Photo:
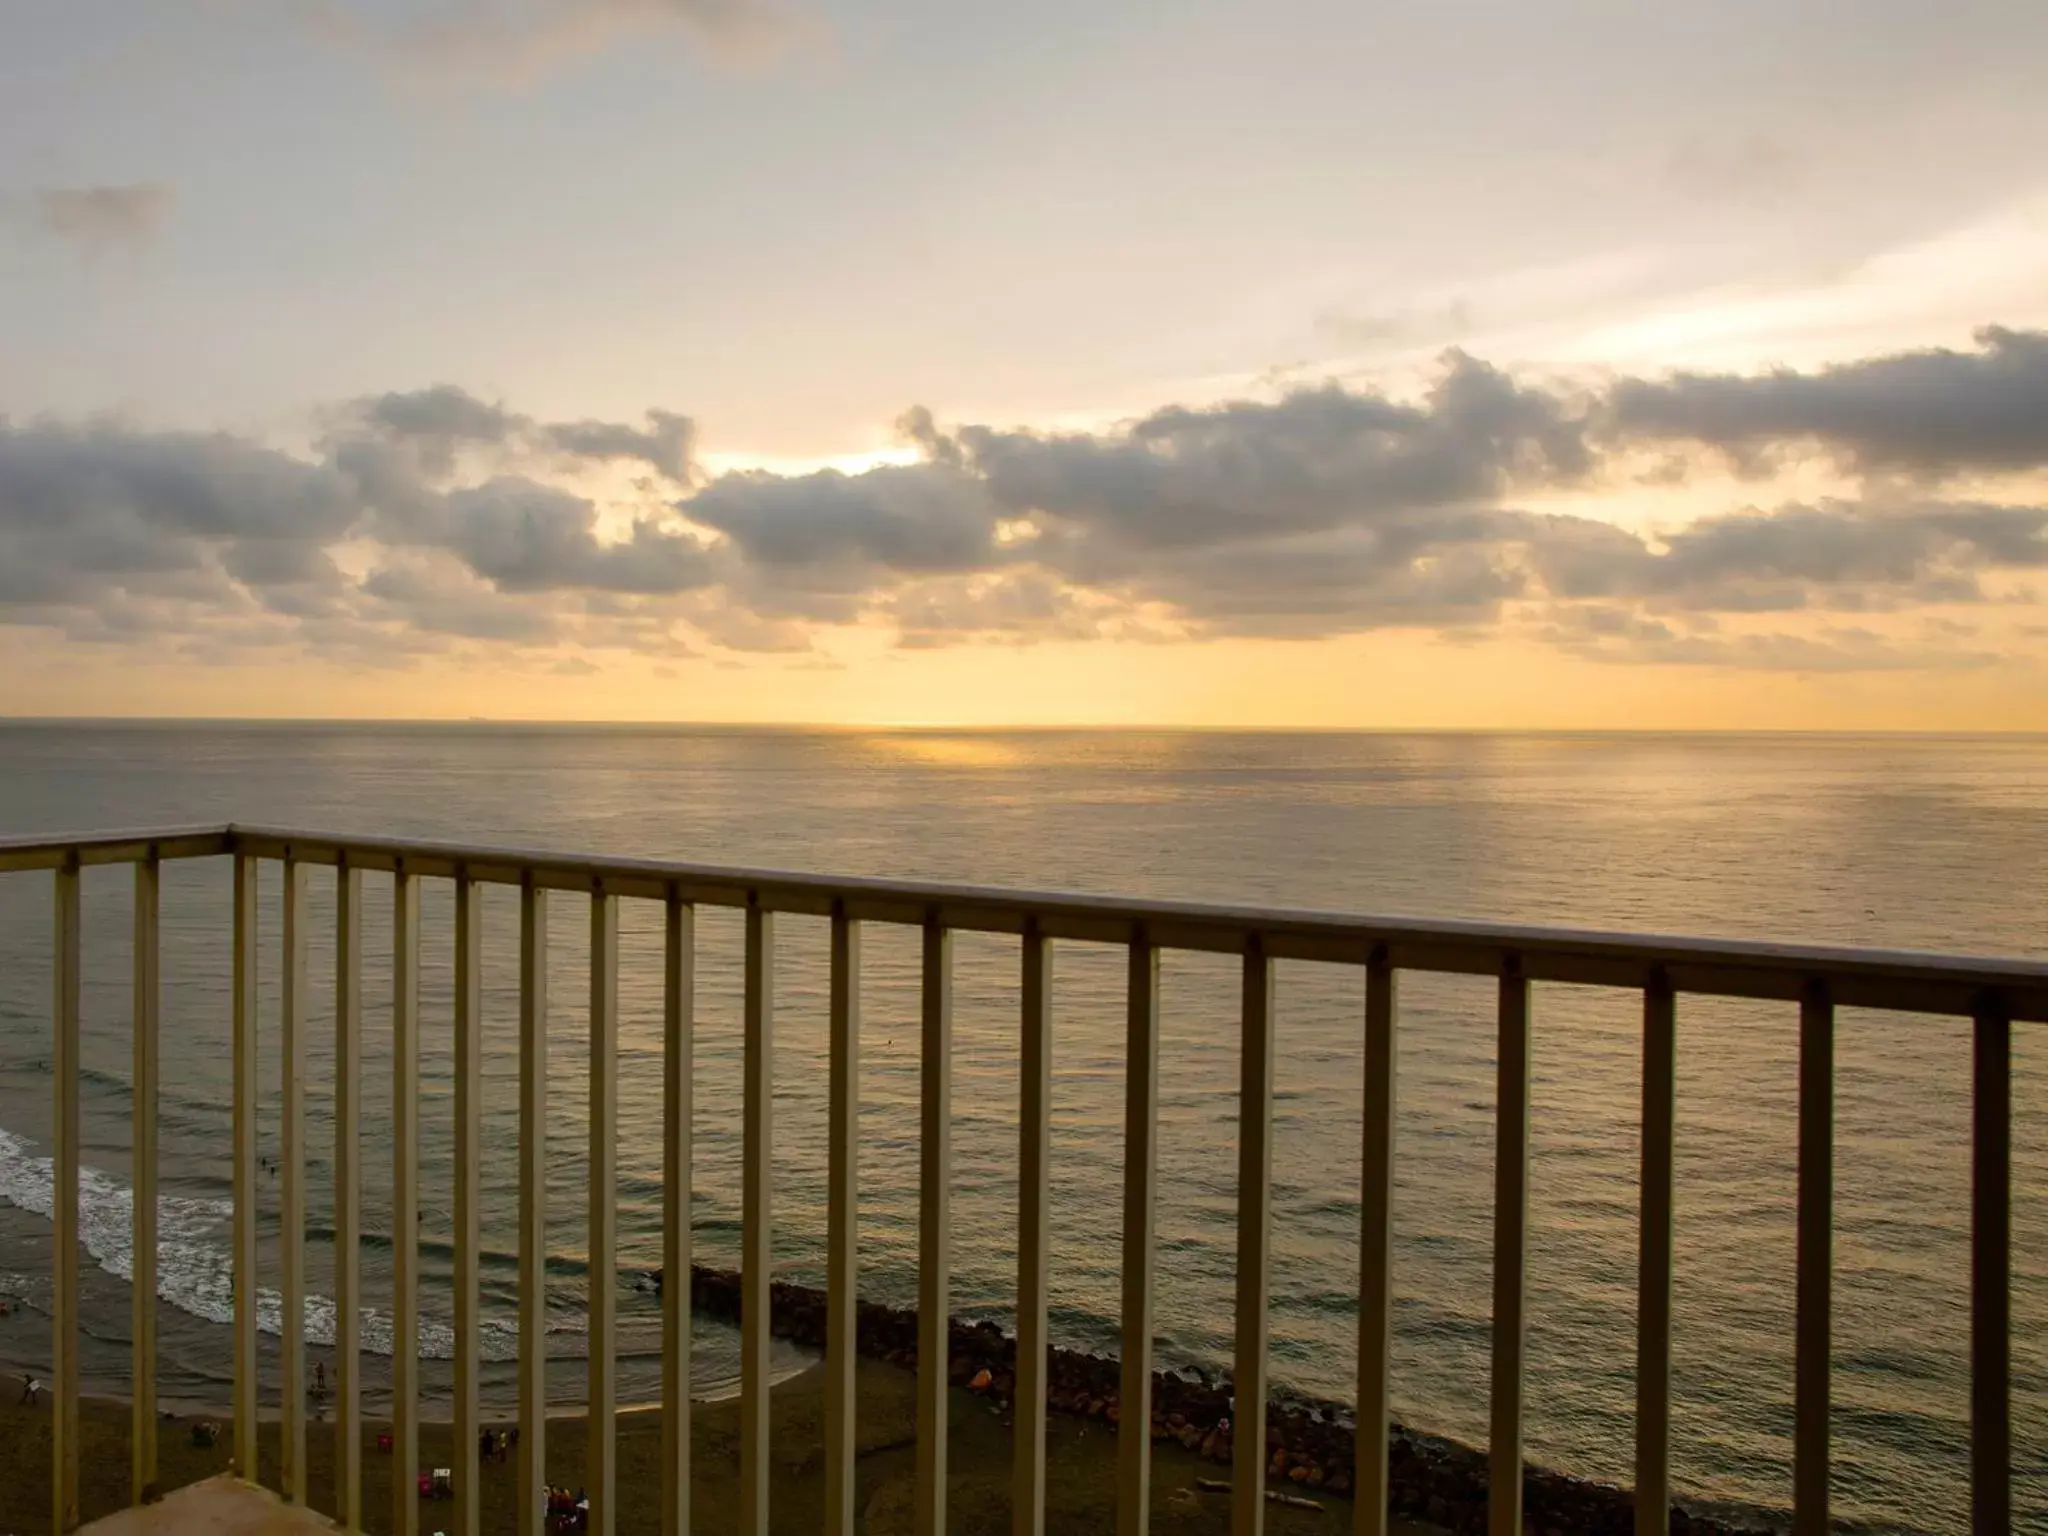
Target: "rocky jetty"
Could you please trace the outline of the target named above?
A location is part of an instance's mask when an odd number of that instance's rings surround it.
[[[1390,1502],[1395,1513],[1460,1533],[1486,1531],[1488,1468],[1484,1452],[1395,1426],[1389,1445]],[[1265,1457],[1270,1482],[1291,1491],[1347,1497],[1355,1485],[1355,1442],[1347,1407],[1289,1397],[1268,1404]],[[1232,1463],[1234,1442],[1230,1381],[1191,1370],[1154,1372],[1150,1433],[1221,1465]],[[1631,1536],[1635,1526],[1631,1496],[1619,1488],[1529,1466],[1524,1472],[1525,1529],[1534,1536]],[[1047,1361],[1047,1406],[1050,1412],[1092,1418],[1121,1429],[1120,1366],[1116,1358],[1053,1347]],[[953,1319],[950,1328],[948,1379],[1008,1409],[1015,1394],[1015,1340],[992,1322]],[[910,1369],[918,1363],[918,1319],[914,1310],[864,1300],[857,1305],[859,1353]],[[822,1352],[826,1343],[826,1296],[819,1288],[778,1281],[771,1286],[772,1332]],[[739,1272],[695,1265],[692,1276],[692,1305],[702,1312],[737,1324],[742,1313]],[[1764,1536],[1763,1532],[1674,1508],[1670,1526],[1673,1536]]]

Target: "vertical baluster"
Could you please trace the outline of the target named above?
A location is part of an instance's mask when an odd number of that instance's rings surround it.
[[[919,1311],[917,1399],[916,1536],[941,1536],[946,1528],[950,1330],[950,1251],[952,983],[952,936],[934,911],[927,914],[922,935]]]
[[[257,1353],[257,1105],[258,861],[250,855],[234,855],[233,987],[232,1000],[233,1108],[233,1160],[234,1418],[232,1471],[253,1483],[257,1476],[258,1410]]]
[[[665,903],[664,975],[664,1138],[663,1403],[663,1536],[687,1536],[689,1525],[690,1465],[690,1391],[692,1332],[692,1252],[694,957],[694,908],[672,887]]]
[[[743,1106],[740,1530],[743,1536],[766,1536],[769,1516],[771,1233],[773,1046],[773,913],[763,906],[758,893],[749,893],[745,916]]]
[[[1141,926],[1132,935],[1128,952],[1125,1159],[1121,1315],[1121,1375],[1117,1530],[1120,1536],[1143,1536],[1149,1527],[1150,1436],[1156,1153],[1159,952]]]
[[[160,972],[159,917],[160,859],[154,846],[137,863],[134,877],[132,1040],[134,1183],[132,1214],[132,1343],[131,1499],[137,1505],[155,1500],[158,1472],[157,1399],[157,1243]]]
[[[285,1499],[303,1505],[307,1500],[304,1321],[305,1315],[304,1252],[305,1209],[304,1174],[305,1013],[307,986],[307,948],[304,906],[308,872],[288,847],[283,861],[280,1044],[280,1356],[281,1373],[280,1482]]]
[[[2011,1021],[2002,1000],[1989,996],[1979,1007],[1974,1022],[1974,1047],[1971,1398],[1973,1536],[2001,1536],[2011,1528],[2010,1465],[2010,1221]]]
[[[359,1531],[362,1522],[360,1401],[360,1162],[358,1133],[360,1104],[361,1022],[362,877],[343,852],[337,866],[335,1021],[335,1355],[336,1517],[345,1531]]]
[[[53,1030],[54,1034],[54,1146],[53,1169],[54,1303],[52,1319],[53,1413],[51,1436],[53,1465],[53,1529],[70,1532],[80,1524],[79,1365],[78,1340],[80,1104],[79,1083],[81,956],[80,865],[74,852],[54,874]]]
[[[519,1424],[518,1529],[523,1536],[544,1536],[546,1519],[545,1484],[546,1336],[546,1096],[548,983],[547,966],[547,898],[530,869],[522,879],[519,1067],[518,1402]]]
[[[1636,1395],[1635,1528],[1638,1536],[1665,1536],[1669,1525],[1669,1398],[1672,1310],[1675,1101],[1675,994],[1662,969],[1654,974],[1644,995]]]
[[[455,1505],[451,1527],[457,1536],[476,1536],[480,1529],[482,1467],[472,1449],[479,1444],[480,1250],[482,1083],[482,989],[483,903],[481,887],[465,872],[458,872],[455,890],[453,1068],[454,1081],[454,1248],[453,1263],[454,1339],[452,1420]]]
[[[828,1148],[827,1371],[825,1410],[825,1528],[829,1536],[852,1536],[855,1529],[855,1418],[857,1357],[859,1035],[860,925],[835,901],[831,920]]]
[[[1831,1343],[1831,1267],[1834,1008],[1826,983],[1815,981],[1807,986],[1802,1002],[1800,1026],[1794,1464],[1794,1530],[1797,1536],[1824,1536],[1828,1528]]]
[[[588,1407],[585,1427],[589,1536],[613,1536],[617,1526],[615,1479],[616,1445],[615,1315],[616,1311],[616,1165],[618,990],[618,899],[599,884],[591,899],[589,1047],[589,1180],[587,1300]]]
[[[1015,1461],[1013,1499],[1013,1536],[1043,1536],[1045,1515],[1046,1432],[1046,1364],[1049,1275],[1048,1206],[1052,968],[1052,949],[1035,918],[1027,918],[1022,941],[1017,1351],[1015,1377]]]
[[[1358,1536],[1388,1536],[1391,1492],[1388,1465],[1391,1359],[1393,1166],[1397,1077],[1397,975],[1385,945],[1372,950],[1366,969],[1358,1377],[1355,1452],[1355,1523]]]
[[[393,994],[392,1017],[393,1104],[393,1257],[392,1472],[393,1530],[396,1536],[414,1536],[418,1528],[418,1361],[418,1097],[418,982],[419,882],[400,862],[393,879]]]
[[[1489,1485],[1489,1525],[1491,1536],[1522,1536],[1522,1414],[1525,1323],[1524,1319],[1530,1100],[1530,993],[1517,956],[1508,956],[1499,985],[1497,1120]]]
[[[1234,1385],[1232,1530],[1235,1536],[1258,1536],[1264,1527],[1265,1434],[1268,1381],[1268,1292],[1270,1276],[1274,1001],[1274,970],[1260,934],[1247,936],[1242,985],[1238,1192],[1238,1235]],[[1126,1420],[1124,1433],[1149,1432],[1149,1427]]]

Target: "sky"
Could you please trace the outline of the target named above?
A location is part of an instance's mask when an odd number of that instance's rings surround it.
[[[2048,8],[2028,0],[1498,0],[1040,0],[0,0],[0,715],[138,715],[1435,728],[2048,729]]]

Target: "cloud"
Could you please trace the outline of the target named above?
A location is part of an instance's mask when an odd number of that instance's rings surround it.
[[[328,468],[225,434],[141,433],[108,421],[75,425],[47,421],[18,429],[0,420],[0,591],[13,601],[62,602],[111,586],[143,593],[165,579],[239,563],[252,587],[305,580],[318,566],[302,553],[279,553],[288,544],[322,549],[345,535],[360,511],[348,482]]]
[[[1072,560],[1125,566],[1163,550],[1209,547],[1363,525],[1412,526],[1439,512],[1489,505],[1514,490],[1578,483],[1595,467],[1582,410],[1574,401],[1547,391],[1524,388],[1490,365],[1453,349],[1420,403],[1406,403],[1333,384],[1292,390],[1277,401],[1234,401],[1207,408],[1169,407],[1104,434],[1047,434],[973,426],[927,440],[936,457],[956,460],[985,481],[995,502],[1010,516],[1042,516],[1059,525]]]
[[[922,457],[853,474],[700,473],[691,418],[657,407],[634,421],[542,418],[449,384],[354,397],[325,410],[310,453],[289,453],[240,435],[153,431],[118,421],[0,423],[0,621],[113,644],[154,636],[192,656],[290,646],[387,666],[439,646],[621,650],[672,657],[702,647],[807,654],[831,625],[879,624],[905,648],[1108,638],[1321,637],[1393,628],[1461,637],[1519,634],[1599,659],[1798,670],[1961,664],[1963,638],[1922,622],[1912,643],[1882,637],[1956,606],[1992,607],[2036,592],[2048,567],[2048,507],[2025,492],[1973,500],[1925,485],[1949,472],[2029,471],[2041,461],[2024,411],[1970,420],[1989,374],[2008,390],[2026,385],[2042,336],[1988,329],[1975,353],[1905,353],[1803,374],[1613,381],[1595,388],[1530,383],[1455,350],[1414,399],[1331,383],[1203,406],[1173,405],[1090,432],[953,424],[913,409],[898,424]],[[1655,531],[1537,508],[1560,489],[1579,500],[1629,491],[1642,448],[1679,440],[1790,460],[1893,467],[1852,493],[1719,512]]]
[[[485,402],[455,385],[441,384],[422,389],[390,392],[356,401],[355,414],[364,425],[392,438],[436,445],[467,443],[501,444],[507,440],[522,420],[499,405]]]
[[[34,224],[45,233],[69,243],[89,255],[145,244],[156,235],[169,215],[174,200],[170,188],[154,183],[43,188],[32,194],[31,207]]]
[[[395,8],[366,6],[358,0],[303,0],[300,13],[320,34],[339,43],[367,49],[397,65],[522,84],[573,60],[596,54],[634,38],[674,33],[689,36],[718,60],[756,65],[780,57],[807,29],[799,16],[765,0],[411,0]]]
[[[1651,600],[1660,607],[1725,612],[1777,612],[1803,609],[1876,610],[1914,605],[1983,602],[1982,574],[1996,570],[2048,570],[2048,508],[1967,503],[1861,503],[1836,500],[1705,517],[1665,535],[1661,552],[1633,533],[1588,519],[1547,519],[1533,525],[1527,547],[1548,591],[1563,599],[1628,597]]]
[[[1698,605],[1740,609],[1780,605],[1749,600],[1753,593],[1793,593],[1800,599],[1783,606],[1806,606],[1817,593],[1894,593],[1930,602],[1978,600],[1977,573],[1993,568],[2048,568],[2048,510],[2030,507],[1932,504],[1898,509],[1832,502],[1816,506],[1793,504],[1768,513],[1752,511],[1704,519],[1670,535],[1665,553],[1647,564],[1649,593],[1683,595]]]
[[[677,507],[688,519],[723,532],[759,579],[812,592],[942,575],[1013,573],[1012,580],[1111,594],[1134,606],[1165,605],[1197,633],[1326,633],[1389,625],[1481,622],[1524,587],[1524,575],[1510,564],[1495,500],[1512,489],[1577,483],[1594,469],[1580,401],[1522,387],[1489,365],[1453,351],[1419,404],[1331,385],[1296,389],[1273,401],[1238,400],[1204,408],[1169,407],[1102,433],[1046,433],[972,425],[945,431],[920,407],[899,423],[926,461],[853,474],[726,475]],[[989,613],[988,596],[1053,588],[997,585],[927,589],[885,605],[917,644],[962,631],[1017,632],[1015,621]]]
[[[645,430],[624,424],[594,420],[543,424],[536,429],[541,439],[563,457],[588,460],[641,461],[667,478],[682,484],[693,478],[694,423],[686,417],[658,409],[647,412]]]
[[[771,570],[797,568],[916,573],[974,569],[998,560],[996,530],[1002,514],[985,481],[950,464],[883,466],[852,476],[831,469],[793,478],[751,471],[724,475],[678,507],[692,520],[725,534],[750,563]]]
[[[368,573],[360,584],[361,593],[372,605],[366,615],[371,621],[389,619],[410,630],[470,639],[538,644],[555,639],[561,631],[555,616],[545,605],[509,597],[457,562],[416,554],[400,554]]]
[[[505,591],[593,590],[652,594],[680,592],[708,584],[714,577],[714,562],[694,535],[666,527],[653,518],[635,519],[625,540],[601,542],[597,536],[597,509],[590,500],[520,477],[502,477],[447,493],[448,545],[475,573]]]
[[[572,421],[540,421],[446,383],[420,389],[360,397],[331,412],[324,447],[348,455],[370,475],[404,474],[406,459],[420,473],[439,478],[454,474],[464,453],[487,451],[508,462],[531,461],[640,463],[680,486],[695,479],[695,426],[689,417],[657,408],[644,413],[645,426],[588,418]],[[378,459],[378,446],[397,450],[403,457]]]
[[[527,431],[524,418],[446,388],[378,396],[332,413],[365,435],[328,437],[323,457],[308,460],[229,434],[146,431],[116,421],[0,423],[0,621],[49,623],[74,633],[219,632],[224,620],[278,639],[271,617],[309,621],[304,633],[332,642],[341,628],[396,624],[420,633],[537,643],[560,633],[559,613],[590,592],[652,598],[693,590],[713,579],[713,559],[701,536],[680,527],[657,505],[629,520],[620,536],[600,539],[597,503],[565,489],[511,474],[470,485],[438,485],[432,472],[452,468],[454,442],[494,444]],[[383,556],[361,580],[346,575],[335,552],[366,545]],[[553,602],[506,601],[546,593]]]
[[[1661,381],[1626,379],[1615,384],[1605,399],[1605,426],[1615,441],[1637,444],[1695,443],[1718,451],[1742,468],[1760,472],[1813,447],[1854,471],[1935,480],[1969,473],[2002,474],[2048,467],[2048,333],[1992,327],[1976,331],[1977,351],[1928,349],[1839,364],[1811,373],[1783,370],[1757,375],[1683,373]]]
[[[1512,543],[1492,540],[1466,542],[1452,533],[1440,539],[1417,538],[1412,547],[1394,549],[1370,535],[1316,534],[1227,552],[1204,551],[1172,557],[1136,584],[1135,590],[1172,610],[1200,634],[1306,638],[1387,628],[1455,630],[1495,622],[1506,603],[1531,592]]]
[[[1555,613],[1541,633],[1543,639],[1583,658],[1617,664],[1723,668],[1801,674],[1973,669],[1997,664],[2002,658],[1994,652],[1944,645],[1909,644],[1866,628],[1825,628],[1814,634],[1767,632],[1732,635],[1686,630],[1621,609],[1590,606]]]
[[[900,422],[926,462],[854,475],[730,475],[677,506],[686,517],[726,533],[755,576],[832,593],[843,611],[848,590],[952,573],[961,581],[900,591],[884,607],[915,645],[963,634],[1024,632],[983,595],[1026,590],[989,579],[1051,583],[1037,590],[1111,594],[1133,612],[1165,613],[1188,634],[1326,635],[1392,626],[1460,631],[1495,624],[1515,605],[1600,597],[1690,613],[1867,612],[1986,600],[1983,574],[2048,567],[2043,511],[2027,505],[1839,500],[1706,517],[1655,540],[1599,519],[1532,514],[1502,503],[1522,493],[1598,482],[1613,396],[1529,388],[1455,350],[1418,403],[1328,385],[1199,409],[1171,407],[1103,432],[1057,434],[969,425],[944,430],[922,408]],[[1036,618],[1045,633],[1061,632],[1049,610]]]

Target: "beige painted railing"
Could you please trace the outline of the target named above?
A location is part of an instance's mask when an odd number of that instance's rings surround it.
[[[700,903],[745,909],[741,1529],[767,1532],[774,919],[779,912],[830,918],[829,1232],[825,1525],[834,1534],[853,1530],[855,1207],[859,927],[867,921],[922,930],[917,1530],[932,1536],[945,1528],[952,934],[961,930],[1018,935],[1022,941],[1015,1531],[1036,1536],[1044,1521],[1051,946],[1056,939],[1122,946],[1128,953],[1119,1532],[1139,1536],[1148,1527],[1159,954],[1168,948],[1240,954],[1243,961],[1234,1530],[1257,1533],[1263,1519],[1275,961],[1301,959],[1362,967],[1365,1071],[1356,1449],[1356,1530],[1382,1536],[1386,1529],[1396,980],[1402,970],[1498,977],[1498,1090],[1489,1519],[1493,1536],[1520,1536],[1532,984],[1543,981],[1631,989],[1644,999],[1635,1507],[1639,1534],[1667,1530],[1676,999],[1686,993],[1797,1003],[1799,1026],[1794,1530],[1817,1536],[1828,1526],[1834,1037],[1836,1008],[1896,1009],[1974,1020],[1971,1431],[1972,1530],[1982,1536],[2010,1528],[2009,1269],[2011,1024],[2048,1021],[2048,964],[966,888],[363,838],[239,826],[0,842],[0,871],[55,872],[54,1519],[60,1531],[78,1525],[80,869],[87,864],[135,867],[134,1498],[151,1497],[154,1484],[158,878],[162,860],[233,858],[234,1465],[254,1469],[257,1413],[255,864],[282,863],[284,964],[280,1053],[283,1061],[282,1479],[286,1496],[304,1501],[304,888],[315,865],[336,870],[338,893],[335,1146],[338,1515],[347,1527],[361,1523],[357,1360],[361,881],[366,871],[394,880],[394,1529],[417,1533],[417,1261],[411,1231],[417,1178],[419,881],[455,882],[455,1446],[475,1444],[479,1427],[480,899],[484,882],[521,890],[518,1368],[520,1529],[541,1533],[544,1436],[545,904],[551,891],[590,899],[589,1394],[591,1531],[614,1533],[613,1285],[618,901],[665,904],[664,1262],[670,1278],[689,1275],[694,907]],[[663,1530],[680,1533],[689,1523],[689,1285],[663,1287]],[[454,1532],[478,1528],[476,1464],[456,1455]]]

